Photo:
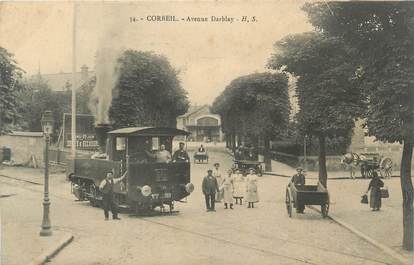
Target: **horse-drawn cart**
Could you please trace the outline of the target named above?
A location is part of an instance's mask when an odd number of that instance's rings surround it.
[[[258,176],[262,176],[263,172],[263,170],[262,163],[264,162],[245,160],[234,160],[234,162],[233,171],[237,169],[241,171],[243,175],[246,175],[248,172],[250,168],[251,168],[255,169],[256,173]]]
[[[392,173],[392,169],[393,163],[390,157],[383,156],[378,153],[363,153],[359,154],[355,153],[349,153],[345,155],[344,154],[343,163],[350,165],[352,164],[360,167],[361,176],[364,178],[371,178],[374,171],[379,171],[381,177],[386,178],[391,177]]]
[[[326,188],[325,188],[319,181],[317,185],[295,185],[290,182],[286,189],[286,204],[287,210],[289,217],[292,217],[293,209],[294,208],[298,209],[302,208],[306,205],[321,205],[321,213],[323,218],[328,216],[330,202],[329,199],[329,194]]]

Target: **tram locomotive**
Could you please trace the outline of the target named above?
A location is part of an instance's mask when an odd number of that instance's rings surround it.
[[[188,136],[189,132],[173,128],[147,127],[134,127],[112,130],[109,125],[101,125],[96,126],[97,140],[101,150],[105,152],[104,159],[97,159],[86,157],[69,160],[66,174],[71,183],[71,190],[78,200],[82,201],[89,200],[93,206],[100,206],[102,195],[99,189],[99,185],[108,172],[112,171],[115,178],[119,177],[127,171],[127,178],[114,185],[114,199],[118,207],[135,211],[136,213],[147,212],[159,207],[163,212],[165,205],[169,206],[169,212],[173,210],[175,201],[180,201],[189,195],[195,189],[190,180],[190,162],[158,163],[153,160],[152,152],[157,152],[162,144],[171,154],[173,147],[173,137],[178,136]]]

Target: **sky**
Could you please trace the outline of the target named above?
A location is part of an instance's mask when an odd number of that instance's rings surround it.
[[[147,2],[78,2],[76,10],[76,50],[77,70],[84,64],[94,69],[96,52],[100,49],[110,47],[117,50],[128,49],[151,51],[166,56],[174,68],[180,71],[179,78],[192,104],[211,104],[232,80],[240,76],[257,72],[270,71],[264,67],[273,50],[273,44],[285,36],[312,30],[305,13],[300,9],[305,1],[169,1]],[[15,59],[28,75],[37,73],[39,68],[42,73],[70,72],[72,68],[73,6],[72,2],[1,2],[0,7],[0,45],[15,55]],[[147,16],[175,15],[179,22],[158,22],[148,21]],[[225,16],[234,18],[233,23],[211,21],[211,16],[220,17]],[[187,17],[207,17],[209,22],[186,22]],[[250,20],[254,16],[256,21],[247,23],[241,21],[242,16],[247,16]],[[131,16],[137,18],[136,22],[130,23]]]

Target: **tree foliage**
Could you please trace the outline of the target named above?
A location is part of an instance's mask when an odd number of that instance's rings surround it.
[[[47,110],[50,110],[53,114],[55,122],[54,127],[55,127],[55,131],[54,135],[58,135],[59,129],[62,125],[63,113],[70,112],[71,104],[71,91],[62,91],[56,92],[52,91],[47,82],[39,75],[26,80],[24,81],[24,90],[18,95],[23,104],[21,111],[22,116],[21,123],[22,128],[29,131],[42,132],[41,121],[42,114]]]
[[[18,95],[22,88],[20,81],[22,76],[23,71],[19,68],[16,62],[13,57],[13,54],[9,53],[6,49],[0,47],[0,134],[10,131],[16,123],[20,116],[18,111],[21,105]]]
[[[414,220],[413,207],[413,188],[411,176],[411,167],[414,139],[414,21],[414,2],[338,2],[326,4],[318,3],[304,5],[304,10],[308,13],[311,23],[326,34],[330,36],[342,38],[348,46],[356,48],[360,66],[358,70],[362,89],[368,100],[368,106],[365,115],[369,134],[383,141],[404,143],[400,169],[403,204],[403,247],[408,250],[413,250],[413,224]]]
[[[311,23],[330,36],[342,38],[348,45],[354,48],[357,53],[356,59],[360,65],[358,72],[361,82],[362,91],[367,95],[369,105],[366,112],[368,133],[383,141],[394,142],[402,142],[408,132],[412,134],[414,128],[405,126],[412,126],[414,117],[414,60],[414,2],[378,2],[374,3],[366,2],[351,2],[349,3],[329,3],[329,8],[323,4],[308,4],[303,8],[308,12]]]
[[[326,138],[331,139],[339,138],[348,139],[353,130],[355,118],[361,113],[362,97],[359,89],[355,85],[358,80],[355,74],[356,67],[352,58],[353,51],[349,48],[338,38],[332,38],[316,32],[306,33],[288,36],[275,44],[275,52],[269,60],[268,67],[275,69],[282,69],[298,77],[296,88],[296,93],[298,97],[299,110],[297,117],[299,128],[302,134],[313,135],[319,139],[320,153],[320,167],[319,174],[321,182],[326,186],[325,144]]]
[[[220,114],[222,118],[223,131],[229,133],[233,133],[237,130],[242,132],[242,134],[257,137],[267,137],[277,139],[286,134],[288,123],[290,109],[288,93],[288,79],[285,73],[258,73],[240,77],[234,80],[228,85],[220,96],[215,99],[212,108],[213,112]]]
[[[176,117],[186,112],[188,108],[189,104],[186,91],[182,88],[179,80],[177,76],[178,72],[173,68],[164,56],[154,54],[150,52],[143,52],[131,50],[126,50],[119,59],[119,77],[114,92],[114,97],[112,101],[112,105],[109,111],[110,120],[113,122],[115,127],[142,126],[168,126],[175,127],[176,123]]]

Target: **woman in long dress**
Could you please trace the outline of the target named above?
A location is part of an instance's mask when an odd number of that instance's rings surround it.
[[[230,170],[227,175],[223,178],[222,187],[223,193],[223,197],[225,209],[228,209],[228,204],[231,210],[232,208],[233,210],[233,205],[234,201],[233,198],[233,193],[234,189],[233,182],[232,171]]]
[[[384,182],[379,178],[377,172],[373,171],[373,177],[370,182],[369,185],[368,190],[366,191],[366,195],[370,189],[371,190],[370,195],[370,208],[372,208],[372,211],[379,211],[381,207],[381,192],[380,188],[384,186]]]
[[[216,163],[214,164],[213,175],[216,179],[219,187],[221,187],[223,182],[223,177],[222,179],[221,173],[219,169],[220,165],[219,163]],[[221,202],[223,198],[223,190],[220,189],[216,194],[215,202]]]
[[[235,200],[235,204],[238,204],[238,201],[240,201],[240,205],[242,205],[242,201],[245,195],[246,186],[245,181],[245,177],[241,174],[240,170],[236,170],[233,179],[234,189],[233,196]]]
[[[256,175],[255,170],[251,168],[249,173],[246,178],[246,200],[248,203],[248,208],[254,208],[254,203],[258,202],[259,201],[258,188],[257,184],[258,180],[258,176]]]

